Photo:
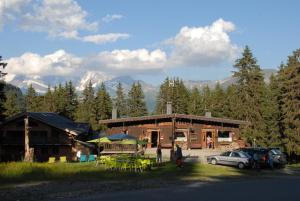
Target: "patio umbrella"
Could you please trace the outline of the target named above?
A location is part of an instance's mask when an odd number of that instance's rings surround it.
[[[130,145],[131,144],[132,145],[137,144],[137,140],[133,139],[127,139],[123,140],[119,143],[125,145],[126,144]]]
[[[114,141],[129,140],[136,140],[136,137],[132,136],[122,133],[118,134],[113,134],[109,136],[108,137],[109,140]]]
[[[88,141],[86,142],[95,143],[111,143],[111,139],[110,141],[107,137],[103,137],[101,138],[100,138]]]
[[[143,140],[137,140],[137,144],[143,145],[150,144],[152,144],[148,142]]]

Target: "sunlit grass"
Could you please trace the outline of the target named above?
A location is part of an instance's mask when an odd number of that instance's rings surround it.
[[[295,168],[300,168],[300,163],[297,163],[293,164],[289,164],[288,167]]]
[[[159,179],[176,180],[204,178],[207,177],[216,177],[239,176],[244,175],[241,171],[235,168],[202,164],[187,164],[182,168],[177,168],[175,164],[170,162],[166,163],[161,167],[155,167],[150,170],[145,171],[141,173],[129,172],[111,171],[105,170],[103,166],[96,166],[95,163],[53,163],[55,164],[42,163],[10,162],[12,163],[0,163],[0,185],[23,182],[38,181],[65,180],[72,180],[76,181],[89,180],[98,180],[102,181],[119,180],[126,180]]]

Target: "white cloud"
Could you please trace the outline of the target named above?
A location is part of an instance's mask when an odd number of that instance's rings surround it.
[[[46,55],[41,55],[29,52],[24,54],[19,57],[14,57],[5,61],[8,63],[7,70],[8,74],[7,81],[11,81],[17,76],[21,75],[34,80],[41,80],[45,77],[53,76],[64,77],[68,79],[71,77],[80,77],[86,73],[84,72],[97,72],[97,75],[101,74],[102,78],[100,79],[111,78],[115,76],[133,74],[137,73],[141,74],[145,73],[161,71],[165,66],[166,60],[167,60],[165,52],[159,49],[151,51],[144,49],[137,49],[135,50],[124,50],[104,51],[92,56],[86,57],[78,57],[68,53],[63,50],[58,50],[53,53]]]
[[[100,34],[85,36],[81,38],[82,41],[95,43],[96,44],[103,44],[109,42],[114,42],[120,39],[126,39],[130,37],[130,35],[126,33],[110,33],[108,34]]]
[[[100,52],[99,54],[91,58],[88,58],[86,64],[88,66],[101,66],[103,71],[108,72],[112,74],[124,74],[139,73],[143,73],[151,71],[155,71],[163,69],[167,60],[166,53],[159,49],[151,51],[144,49],[138,49],[136,50],[117,50]]]
[[[80,31],[96,32],[98,28],[98,22],[89,22],[87,19],[88,13],[80,7],[75,0],[6,0],[0,0],[0,31],[6,21],[17,21],[22,29],[26,31],[47,33],[51,37],[55,37],[79,40],[85,42],[91,42],[97,44],[101,44],[109,42],[115,42],[120,39],[127,39],[130,35],[126,33],[118,33],[98,34],[83,36],[80,35]],[[106,21],[110,21],[120,19],[124,16],[115,14],[113,15],[108,15],[104,18]],[[27,11],[23,8],[28,7]]]
[[[8,74],[17,75],[24,75],[33,77],[40,76],[46,76],[53,75],[62,76],[75,74],[79,68],[81,63],[82,63],[82,59],[75,56],[67,53],[63,50],[59,50],[51,54],[43,56],[38,54],[30,53],[26,53],[18,57],[11,58],[6,61],[8,64],[7,70]]]
[[[76,38],[79,30],[84,30],[93,31],[97,30],[98,26],[97,22],[89,22],[86,20],[87,12],[82,9],[75,0],[44,0],[41,5],[36,6],[33,13],[28,13],[23,16],[22,29],[30,31],[45,32],[54,37],[61,36],[67,38]]]
[[[1,0],[0,3],[0,31],[6,22],[10,20],[14,20],[16,17],[14,16],[17,16],[21,14],[24,7],[30,3],[32,1],[30,0]]]
[[[173,38],[167,40],[166,44],[171,45],[173,49],[172,50],[169,59],[169,66],[183,66],[201,67],[214,66],[226,61],[229,61],[236,57],[236,54],[238,49],[236,45],[232,43],[228,34],[229,33],[235,30],[235,26],[232,22],[226,21],[219,19],[209,26],[201,27],[182,27],[179,33]]]
[[[122,19],[123,17],[123,16],[119,14],[116,14],[110,15],[109,14],[102,18],[102,21],[107,22],[107,23],[112,21]]]
[[[43,56],[32,53],[26,53],[18,57],[7,59],[8,65],[7,72],[13,74],[31,76],[47,76],[51,75],[64,76],[81,76],[86,71],[90,71],[101,72],[105,75],[111,76],[156,73],[164,70],[168,68],[201,67],[217,66],[221,63],[226,62],[234,58],[238,50],[237,46],[231,42],[229,35],[230,32],[234,31],[235,27],[233,23],[219,19],[209,26],[201,27],[183,27],[176,36],[168,40],[166,44],[172,47],[171,51],[168,53],[160,49],[151,50],[145,49],[137,49],[133,50],[125,49],[118,49],[111,51],[103,51],[93,55],[82,57],[78,57],[68,53],[63,50],[59,50],[51,54]],[[127,38],[130,35],[115,34],[93,35],[79,38],[76,31],[74,33],[68,32],[69,36],[77,39],[100,44],[109,41],[113,41],[123,37]]]

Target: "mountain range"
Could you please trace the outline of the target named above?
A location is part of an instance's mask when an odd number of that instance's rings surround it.
[[[41,94],[46,93],[48,86],[54,86],[60,83],[64,84],[65,82],[70,80],[75,84],[76,90],[80,93],[91,80],[93,87],[97,88],[102,82],[105,84],[106,88],[112,97],[115,97],[115,94],[118,83],[121,83],[126,94],[129,91],[133,83],[140,82],[145,95],[145,98],[149,111],[153,111],[155,105],[155,101],[156,95],[159,90],[159,86],[155,86],[140,80],[133,79],[131,76],[124,76],[114,77],[108,76],[98,72],[92,71],[88,71],[81,77],[65,77],[49,76],[29,78],[25,76],[20,75],[16,76],[12,75],[10,76],[8,75],[5,80],[8,83],[18,87],[24,92],[25,92],[30,84],[34,87],[37,92]],[[207,85],[212,89],[218,82],[224,88],[236,82],[236,78],[231,76],[220,80],[183,80],[186,87],[190,89],[196,87],[200,89]],[[276,73],[276,69],[263,69],[264,77],[267,84],[271,75],[272,74]]]

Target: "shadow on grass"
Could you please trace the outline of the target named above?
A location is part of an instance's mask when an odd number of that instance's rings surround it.
[[[98,166],[94,163],[57,163],[53,164],[41,163],[36,163],[15,162],[11,163],[0,163],[0,186],[19,183],[38,181],[113,181],[129,181],[136,182],[157,179],[161,181],[179,182],[184,181],[204,180],[215,179],[221,180],[222,179],[248,177],[254,176],[256,177],[261,175],[270,174],[270,171],[262,170],[264,171],[259,172],[250,169],[240,170],[236,168],[195,163],[185,163],[183,168],[178,168],[173,162],[166,162],[160,167],[152,167],[151,170],[146,170],[142,172],[118,171],[114,170],[114,171],[105,170],[103,166]]]

